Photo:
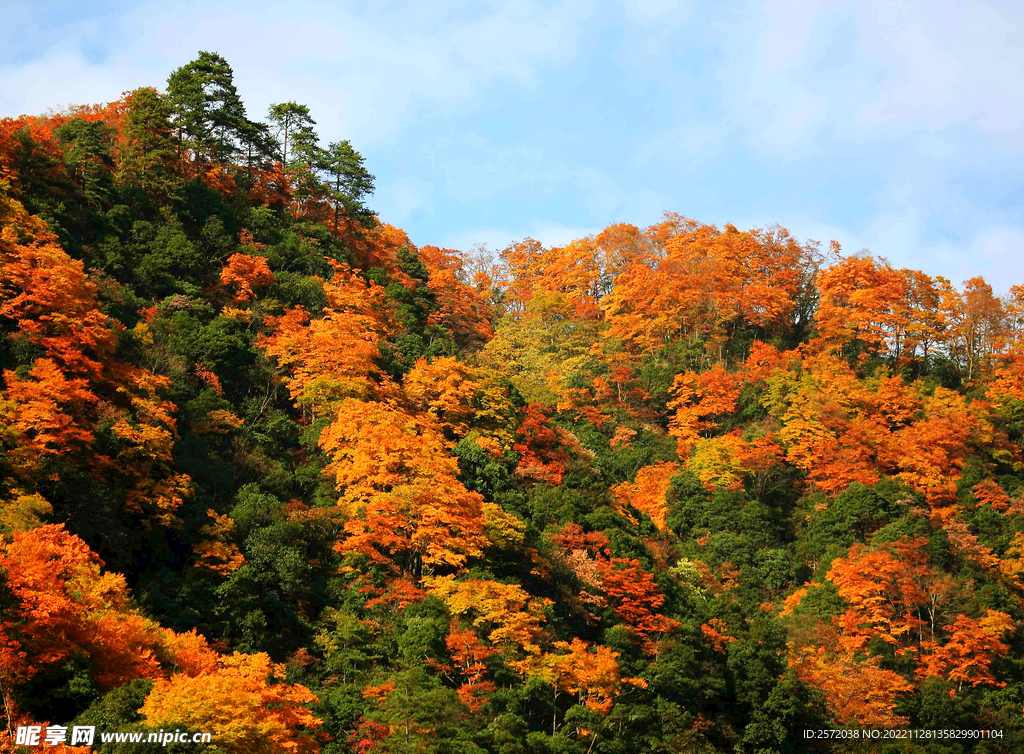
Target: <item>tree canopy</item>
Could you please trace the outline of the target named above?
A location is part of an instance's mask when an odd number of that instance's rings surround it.
[[[418,245],[367,207],[376,181],[349,139],[322,144],[312,110],[294,100],[271,105],[265,122],[250,120],[226,59],[208,51],[170,73],[164,89],[141,87],[108,104],[0,120],[0,753],[14,751],[17,726],[96,724],[107,730],[210,731],[215,751],[568,753],[865,751],[863,740],[840,734],[869,728],[998,731],[998,737],[891,742],[891,751],[1012,751],[1024,748],[1024,393],[1024,284],[999,297],[982,277],[955,282],[793,237],[785,228],[719,228],[671,212],[648,229],[622,223],[556,248],[526,238],[492,254]],[[835,730],[835,739],[807,739],[804,730]]]

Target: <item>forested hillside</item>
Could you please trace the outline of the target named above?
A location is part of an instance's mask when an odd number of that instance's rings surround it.
[[[416,244],[371,211],[374,176],[350,142],[321,143],[311,111],[293,101],[272,106],[264,122],[246,112],[225,59],[205,51],[157,88],[139,88],[106,105],[0,120],[0,695],[0,751],[14,752],[18,725],[93,725],[108,731],[210,731],[214,745],[102,744],[95,751],[546,753],[873,751],[1024,751],[1024,285],[999,298],[982,278],[956,282],[795,239],[784,229],[715,228],[672,213],[646,230],[622,223],[557,249],[526,239],[491,257]],[[810,741],[806,729],[999,730],[988,740]]]

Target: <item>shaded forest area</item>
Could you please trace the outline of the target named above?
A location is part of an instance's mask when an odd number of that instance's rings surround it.
[[[207,51],[169,76],[165,92],[142,87],[109,104],[0,121],[0,693],[4,726],[0,751],[17,752],[12,733],[19,724],[92,725],[106,731],[185,729],[212,733],[214,745],[96,744],[99,751],[554,753],[868,751],[1024,751],[1024,301],[1024,285],[999,298],[980,277],[959,285],[868,256],[796,241],[785,229],[719,229],[672,213],[646,230],[622,223],[557,249],[526,239],[492,256],[417,245],[366,207],[375,180],[349,141],[321,144],[309,109],[292,101],[272,106],[265,123],[249,119],[224,58]],[[1002,731],[992,740],[807,741],[803,731],[848,727]]]

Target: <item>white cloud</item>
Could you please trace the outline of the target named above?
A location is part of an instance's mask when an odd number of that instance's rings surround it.
[[[574,240],[583,238],[593,233],[599,232],[601,228],[594,229],[566,227],[558,224],[542,222],[534,226],[533,231],[529,235],[549,247],[556,247],[563,246]]]
[[[942,275],[958,287],[967,279],[980,275],[986,278],[998,295],[1006,293],[1010,286],[1024,283],[1024,228],[1006,225],[985,227],[960,238],[944,234],[933,240],[925,221],[916,211],[911,210],[904,213],[891,212],[870,217],[864,222],[845,227],[821,222],[800,214],[771,218],[755,217],[734,224],[743,228],[762,227],[777,222],[785,227],[801,242],[812,240],[819,242],[822,249],[827,249],[831,240],[839,241],[844,257],[864,251],[873,256],[886,259],[894,266],[922,270],[933,276]]]
[[[1005,261],[1016,266],[1017,272],[1022,278],[1020,282],[1024,284],[1024,242],[1024,229],[1012,227],[998,227],[985,230],[974,237],[971,243],[971,250],[977,254],[994,261]]]
[[[748,125],[751,142],[767,152],[783,148],[800,153],[823,138],[855,142],[908,131],[960,127],[981,131],[1008,150],[1024,145],[1024,90],[1019,85],[1019,72],[1024,69],[1024,47],[1019,42],[1024,16],[1024,6],[958,2],[954,0],[876,1],[772,0],[763,4],[751,4],[735,32],[735,54],[723,68],[725,99],[732,113]]]
[[[628,18],[635,23],[647,26],[658,26],[663,28],[667,25],[675,26],[689,18],[692,13],[691,3],[684,0],[624,0],[621,5],[622,9]]]
[[[528,237],[538,241],[546,247],[558,247],[566,245],[571,241],[582,238],[600,231],[600,228],[567,227],[547,222],[535,222],[522,231],[492,228],[488,229],[469,229],[447,234],[437,245],[447,248],[467,250],[480,243],[493,251],[499,251],[512,244]]]
[[[726,147],[731,128],[723,123],[692,121],[679,126],[675,126],[659,134],[652,134],[645,140],[633,157],[635,163],[681,162],[695,164],[721,152]]]
[[[1019,42],[1022,29],[1022,6],[1001,8],[989,3],[925,2],[918,1],[910,3],[874,2],[861,5],[861,25],[865,53],[884,65],[889,72],[876,97],[862,106],[858,121],[868,125],[898,126],[910,123],[924,123],[938,128],[963,123],[979,128],[1000,140],[1007,139],[1020,146],[1024,121],[1024,93],[1019,85],[1019,72],[1024,69],[1024,49]]]
[[[261,118],[270,103],[292,99],[310,106],[323,139],[350,138],[379,179],[371,205],[384,219],[407,227],[415,241],[466,248],[481,240],[498,249],[527,235],[557,245],[615,222],[652,223],[668,208],[719,224],[755,215],[759,206],[779,213],[749,224],[785,223],[797,236],[840,241],[849,253],[866,247],[902,266],[914,266],[958,280],[980,273],[1009,280],[1020,270],[1020,225],[1012,199],[1024,136],[1024,90],[1017,80],[1024,67],[1024,46],[1019,44],[1024,7],[1016,2],[963,3],[952,0],[777,0],[703,5],[667,0],[641,0],[596,8],[585,0],[502,0],[486,3],[328,3],[321,0],[262,6],[257,14],[241,3],[144,3],[121,8],[44,2],[0,7],[0,22],[13,42],[0,51],[0,116],[44,111],[56,105],[106,101],[140,85],[162,85],[168,73],[203,49],[220,52],[231,64],[251,117]],[[578,104],[600,121],[564,119]]]
[[[394,225],[405,226],[411,221],[420,217],[432,215],[435,207],[433,187],[424,181],[414,176],[400,178],[389,182],[376,191],[372,203],[374,211],[382,215],[382,219]]]
[[[170,71],[194,58],[199,49],[219,52],[233,65],[239,89],[253,117],[262,117],[269,103],[291,98],[309,105],[328,139],[344,134],[363,145],[389,139],[406,127],[418,111],[472,109],[481,90],[497,81],[529,86],[543,70],[570,61],[575,53],[575,34],[585,10],[571,1],[548,5],[512,0],[487,7],[473,6],[476,15],[465,17],[462,4],[370,5],[365,16],[344,8],[315,3],[268,6],[255,15],[250,4],[197,5],[185,11],[178,5],[148,2],[118,16],[104,17],[110,36],[102,63],[89,63],[82,51],[90,46],[97,22],[93,16],[74,23],[57,38],[48,38],[33,28],[39,52],[32,60],[0,63],[0,77],[6,82],[0,97],[0,110],[5,114],[41,112],[54,103],[110,100],[123,90],[141,85],[161,85]]]

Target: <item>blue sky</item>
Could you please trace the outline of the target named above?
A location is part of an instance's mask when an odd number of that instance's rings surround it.
[[[249,3],[143,1],[130,3],[47,2],[6,4],[0,11],[0,117],[72,104],[107,101],[139,85],[162,86],[168,73],[203,49],[219,52],[230,62],[250,116],[263,116],[269,103],[293,99],[310,106],[323,139],[350,138],[378,179],[371,205],[385,220],[405,228],[414,242],[465,249],[482,242],[495,249],[526,236],[557,245],[620,221],[647,226],[668,209],[707,222],[750,228],[779,222],[800,239],[839,240],[848,253],[865,248],[897,264],[947,276],[956,283],[982,273],[1000,293],[1024,280],[1024,44],[1024,4],[1017,2],[794,2],[528,2],[465,3],[309,2],[266,3],[255,16]]]

